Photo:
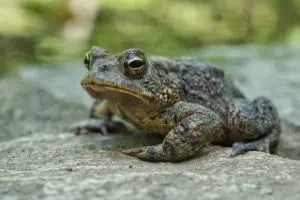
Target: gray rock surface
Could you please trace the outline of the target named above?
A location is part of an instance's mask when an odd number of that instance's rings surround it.
[[[206,60],[212,60],[220,66],[224,67],[243,91],[250,98],[260,95],[265,95],[271,98],[277,106],[281,115],[284,129],[278,155],[270,155],[258,152],[251,152],[233,159],[229,158],[230,148],[216,147],[207,147],[196,158],[180,163],[153,163],[143,162],[119,153],[118,149],[159,143],[162,139],[155,136],[139,134],[127,135],[118,134],[109,136],[92,135],[86,136],[75,136],[63,130],[71,124],[86,117],[91,100],[81,89],[79,85],[79,80],[84,73],[84,68],[77,63],[70,64],[64,68],[40,69],[32,68],[12,74],[0,80],[0,199],[135,199],[296,199],[300,199],[300,118],[299,114],[300,104],[300,69],[298,65],[300,61],[300,47],[282,46],[263,47],[250,46],[246,47],[214,47],[200,52],[201,57]]]

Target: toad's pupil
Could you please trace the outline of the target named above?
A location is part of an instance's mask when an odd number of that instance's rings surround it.
[[[142,60],[134,60],[130,62],[129,61],[129,66],[132,68],[138,68],[142,66],[144,64]]]
[[[89,65],[89,60],[87,56],[86,56],[84,60],[84,63],[86,66]]]

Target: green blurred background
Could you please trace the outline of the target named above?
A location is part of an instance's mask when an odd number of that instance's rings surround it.
[[[30,63],[57,64],[74,60],[80,60],[91,45],[101,46],[116,54],[126,48],[137,47],[153,54],[172,55],[188,54],[208,45],[257,43],[262,44],[279,42],[290,43],[296,43],[300,41],[300,0],[171,0],[32,0],[12,0],[0,2],[0,46],[1,52],[0,56],[1,62],[0,75]]]

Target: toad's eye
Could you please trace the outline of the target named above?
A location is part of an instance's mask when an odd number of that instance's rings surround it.
[[[141,67],[145,64],[143,60],[139,58],[134,58],[136,59],[126,61],[125,61],[124,65],[125,63],[126,67],[130,67],[131,68],[136,69]]]
[[[134,52],[129,52],[125,57],[123,65],[124,65],[125,74],[131,76],[132,78],[137,77],[138,77],[144,73],[146,69],[146,59],[144,53],[143,53],[139,51],[132,51]]]
[[[85,66],[89,71],[90,69],[91,54],[90,52],[91,51],[87,52],[84,58],[84,62],[83,60]]]

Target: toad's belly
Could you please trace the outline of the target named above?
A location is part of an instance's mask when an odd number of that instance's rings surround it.
[[[116,107],[114,111],[115,114],[126,120],[132,124],[137,128],[142,131],[149,133],[154,133],[164,135],[168,134],[169,131],[174,127],[174,123],[169,119],[167,118],[162,114],[158,114],[154,112],[150,111],[146,111],[142,109],[132,109],[120,107]]]

